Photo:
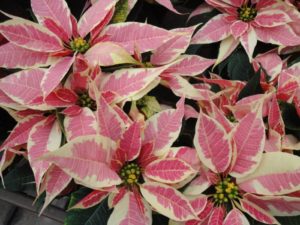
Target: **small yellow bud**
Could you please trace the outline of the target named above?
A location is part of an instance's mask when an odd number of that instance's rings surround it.
[[[220,193],[218,197],[220,198],[218,199],[222,199],[220,200],[224,199],[224,194],[222,193]]]
[[[127,180],[127,183],[131,184],[135,182],[131,179],[129,177]]]
[[[135,174],[131,174],[127,177],[134,180],[136,179],[136,175]]]
[[[227,188],[226,187],[225,192],[229,194],[230,192],[231,194],[232,190],[231,188]]]

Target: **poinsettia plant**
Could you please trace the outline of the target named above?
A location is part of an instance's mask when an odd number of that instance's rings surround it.
[[[29,0],[28,7],[32,16],[25,19],[10,12],[1,11],[5,19],[0,24],[0,104],[1,110],[15,120],[15,125],[8,134],[6,129],[0,147],[0,172],[3,188],[20,192],[25,185],[32,184],[38,202],[42,202],[41,213],[56,199],[66,195],[69,200],[65,225],[100,224],[141,224],[229,225],[266,224],[298,224],[300,220],[300,42],[300,14],[298,1],[260,0],[227,0],[185,1],[99,0],[83,1],[80,7],[73,1]]]

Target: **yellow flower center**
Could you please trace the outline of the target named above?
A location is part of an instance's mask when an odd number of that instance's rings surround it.
[[[76,38],[75,38],[70,42],[70,46],[72,50],[77,52],[84,53],[90,46],[88,42],[82,38],[80,37]]]
[[[237,199],[238,197],[238,187],[236,184],[231,178],[228,177],[220,181],[215,186],[215,194],[213,195],[214,201],[215,203],[220,204],[226,203],[230,200]]]
[[[140,167],[137,164],[133,162],[132,163],[126,164],[120,171],[120,175],[123,181],[126,185],[133,185],[137,184],[140,177],[141,171]]]
[[[244,5],[238,9],[238,18],[243,21],[246,22],[252,21],[256,16],[257,14],[257,10],[255,8],[249,7],[245,5]]]
[[[78,104],[81,107],[87,107],[94,111],[98,108],[97,107],[95,100],[92,99],[87,92],[82,92],[78,94],[77,106]]]

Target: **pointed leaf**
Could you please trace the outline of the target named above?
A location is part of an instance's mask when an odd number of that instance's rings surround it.
[[[105,100],[101,95],[97,103],[97,118],[99,126],[99,133],[104,136],[116,141],[120,140],[120,138],[125,128],[125,125],[123,121],[115,111]]]
[[[8,109],[21,110],[27,109],[25,107],[16,102],[10,98],[1,90],[0,91],[0,106],[4,108],[5,107],[10,108]]]
[[[199,30],[195,34],[192,39],[192,44],[204,44],[216,42],[220,41],[226,38],[230,35],[230,23],[228,23],[225,19],[225,15],[223,14],[219,14],[211,19]]]
[[[204,210],[206,206],[208,201],[208,197],[204,195],[200,195],[191,197],[189,195],[189,200],[191,204],[191,205],[198,216],[203,210]]]
[[[47,66],[50,62],[50,58],[48,53],[38,52],[33,51],[23,48],[20,47],[11,43],[7,43],[5,44],[0,46],[0,63],[1,67],[8,68],[22,68],[22,69],[39,67],[43,66]]]
[[[216,173],[224,172],[228,167],[231,160],[232,151],[230,143],[228,139],[227,133],[223,127],[214,119],[206,115],[201,111],[199,115],[198,120],[196,126],[196,131],[194,139],[194,144],[199,156],[202,163],[210,169]]]
[[[194,55],[183,55],[174,63],[173,63],[164,71],[165,73],[176,74],[183,76],[191,76],[198,75],[202,73],[212,65],[215,61],[214,59],[210,59],[204,58],[200,56]]]
[[[127,157],[127,161],[131,161],[135,160],[138,156],[140,152],[141,144],[141,135],[140,137],[141,132],[141,128],[138,122],[134,122],[124,133],[120,141],[119,147],[125,151]]]
[[[225,59],[234,51],[239,44],[239,41],[234,38],[233,36],[230,36],[225,39],[221,41],[218,53],[218,55],[217,59],[215,63],[215,66],[222,62]]]
[[[169,152],[167,158],[176,158],[184,161],[188,163],[191,167],[197,171],[200,169],[200,161],[197,155],[197,153],[195,149],[190,147],[183,146],[181,147],[172,147]]]
[[[51,91],[53,91],[59,84],[65,75],[66,75],[74,61],[75,57],[63,57],[55,63],[51,65],[51,67],[47,70],[41,83],[42,90],[43,92],[43,96],[45,97],[49,95]]]
[[[225,213],[225,208],[221,207],[214,207],[212,211],[210,216],[208,222],[209,225],[221,225],[223,224],[223,220]]]
[[[95,114],[94,114],[89,108],[85,107],[81,109],[80,113],[79,113],[75,115],[69,115],[71,116],[66,115],[64,121],[64,125],[66,132],[68,141],[69,141],[77,137],[82,136],[95,134],[97,133],[97,129],[99,125],[97,123]]]
[[[111,21],[114,17],[114,16],[116,9],[116,8],[120,2],[117,2],[116,6],[111,9],[106,15],[104,19],[94,28],[91,30],[90,34],[92,42],[92,44],[97,43],[100,39],[101,41],[101,37],[99,37],[99,35],[105,26],[109,23],[113,23],[113,21]]]
[[[108,164],[111,157],[111,152],[115,145],[111,140],[103,136],[97,136],[89,136],[79,137],[68,143],[56,151],[46,154],[43,160],[47,160],[52,162],[62,169],[66,173],[82,184],[93,189],[97,189],[114,185],[120,184],[121,180],[117,174],[109,168]]]
[[[111,193],[108,197],[108,204],[109,208],[113,208],[114,207],[118,204],[120,200],[122,200],[125,194],[129,192],[128,191],[126,187],[124,186],[119,188],[117,193]]]
[[[279,224],[279,222],[270,214],[258,206],[244,199],[241,199],[240,201],[242,209],[248,214],[255,219],[261,222],[268,224]]]
[[[289,25],[285,24],[285,25],[267,28],[266,27],[262,28],[259,27],[255,28],[256,36],[257,34],[257,39],[263,42],[268,43],[279,45],[290,46],[300,45],[300,39],[299,35],[296,34]]]
[[[117,0],[108,0],[106,1],[98,1],[89,8],[80,19],[78,23],[78,31],[81,37],[84,37],[94,28],[103,20],[112,8],[116,4]]]
[[[211,114],[213,118],[221,124],[228,134],[229,133],[230,133],[234,126],[227,118],[222,110],[217,107],[213,102],[210,103],[211,109]]]
[[[167,0],[157,0],[155,1],[169,10],[177,14],[182,14],[178,12],[174,7],[171,1]]]
[[[134,193],[132,192],[127,192],[125,195],[118,203],[114,208],[114,210],[109,219],[107,224],[110,225],[151,225],[152,223],[152,218],[151,209],[149,205],[142,199],[141,198],[141,202],[137,202],[137,200]],[[143,209],[145,211],[141,211],[140,205],[138,204],[142,203]]]
[[[283,147],[282,146],[282,136],[277,132],[271,129],[269,129],[267,135],[265,142],[264,151],[267,152],[274,152],[281,151],[282,148],[285,148]]]
[[[75,209],[86,209],[94,206],[98,204],[104,200],[107,196],[109,194],[105,191],[101,191],[95,190],[93,191],[87,195],[77,203],[75,205],[68,209],[68,210]]]
[[[267,52],[267,53],[256,56],[253,61],[253,65],[256,71],[257,70],[258,70],[260,66],[261,65],[270,77],[270,80],[274,80],[278,74],[282,71],[283,64],[282,60],[278,54],[274,52]]]
[[[223,225],[250,225],[248,220],[247,219],[243,214],[241,211],[236,208],[234,208],[228,213],[224,221]]]
[[[183,97],[183,96],[189,99],[198,100],[196,101],[211,99],[213,98],[213,92],[212,92],[208,89],[199,89],[194,86],[187,81],[187,80],[182,77],[178,75],[169,75],[171,76],[166,76],[162,77],[162,80],[167,83],[169,87],[174,93],[176,95],[179,97]]]
[[[239,20],[235,21],[230,27],[231,33],[235,39],[237,39],[245,33],[249,28],[249,24],[243,21]]]
[[[184,98],[181,98],[177,103],[177,109],[170,109],[162,111],[156,114],[146,121],[143,141],[144,145],[146,143],[153,142],[154,155],[161,155],[165,153],[170,148],[173,143],[177,138],[181,129],[184,112]]]
[[[228,60],[227,68],[227,72],[230,79],[233,80],[247,81],[252,77],[255,72],[253,68],[253,65],[249,62],[249,58],[242,49],[238,50],[237,50],[233,53],[231,55]],[[233,92],[239,92],[238,88],[241,88],[236,86],[235,90],[230,91]],[[230,85],[233,86],[235,85]],[[235,97],[230,97],[233,98]]]
[[[7,21],[0,24],[0,31],[4,37],[12,43],[21,47],[36,51],[45,52],[54,52],[59,51],[63,49],[63,45],[60,40],[54,34],[43,27],[35,23],[17,17]]]
[[[201,172],[199,176],[197,177],[191,182],[189,184],[184,191],[184,194],[189,195],[193,195],[193,196],[201,194],[207,189],[211,186],[211,183],[208,178],[207,178],[205,173]]]
[[[271,215],[276,216],[295,216],[300,215],[300,200],[298,197],[280,196],[261,196],[249,194],[247,194],[242,197],[251,202],[259,206],[270,213]]]
[[[207,2],[204,2],[202,3],[195,8],[189,16],[187,21],[188,21],[192,18],[196,16],[200,16],[202,14],[211,12],[214,8],[206,3]]]
[[[110,42],[99,42],[88,50],[85,54],[85,58],[86,58],[90,65],[95,66],[97,65],[102,66],[110,66],[120,64],[137,64],[137,61],[132,58],[131,56],[124,48],[117,44]]]
[[[280,108],[275,94],[272,99],[272,102],[270,103],[268,115],[268,120],[269,128],[273,130],[282,135],[284,135],[285,132],[284,127],[284,123],[281,114]]]
[[[141,53],[153,50],[175,35],[171,32],[148,24],[133,22],[127,22],[123,23],[113,24],[108,26],[103,30],[102,35],[107,37],[108,41],[111,41],[119,44],[125,48],[131,55],[133,53],[136,45]]]
[[[159,159],[154,161],[147,165],[144,172],[145,173],[144,175],[153,180],[156,181],[164,183],[172,184],[173,183],[178,183],[189,177],[191,175],[195,173],[195,172],[191,166],[185,162],[179,159],[171,158],[167,159]]]
[[[34,115],[26,117],[20,121],[19,122],[16,126],[10,133],[10,134],[6,140],[4,141],[0,147],[0,151],[1,150],[17,146],[23,144],[27,143],[28,139],[29,133],[34,125],[43,119],[45,117],[43,117],[39,115]]]
[[[115,71],[115,72],[104,77],[101,83],[100,90],[104,92],[108,91],[112,92],[116,94],[114,101],[118,102],[122,101],[126,99],[135,100],[132,97],[143,90],[155,80],[163,70],[162,68],[153,68],[149,69],[139,68],[132,69],[123,69]]]
[[[79,210],[72,210],[67,213],[64,223],[66,225],[86,225],[99,224],[97,225],[103,224],[107,224],[107,222],[109,218],[111,212],[107,206],[107,202],[108,201],[104,200],[97,206],[87,209],[83,210],[77,209]],[[84,188],[82,188],[77,191],[72,193],[71,197],[72,203],[77,202],[89,192],[90,191]]]
[[[246,192],[259,194],[264,195],[279,195],[293,192],[299,190],[300,184],[300,160],[298,156],[287,153],[281,152],[271,152],[263,154],[259,167],[251,174],[247,176],[240,179],[237,179],[237,183],[239,183],[239,187],[246,191]],[[276,167],[273,166],[276,165]]]
[[[59,26],[56,22],[49,18],[46,18],[44,21],[44,25],[47,29],[53,33],[63,41],[66,43],[69,43],[69,39],[68,35],[64,29]],[[69,51],[71,54],[71,50],[66,50],[64,51]]]
[[[186,221],[191,219],[195,219],[197,218],[193,209],[189,202],[180,192],[173,188],[166,185],[161,184],[153,182],[147,182],[140,186],[140,190],[143,196],[152,206],[154,208],[161,214],[171,219],[179,221]]]
[[[60,146],[62,135],[58,122],[54,119],[56,118],[51,116],[39,122],[33,126],[29,134],[29,138],[27,147],[28,155],[28,159],[34,174],[36,183],[37,193],[39,193],[39,189],[42,179],[42,178],[50,166],[50,163],[47,161],[37,161],[37,159],[46,153],[58,149]]]
[[[65,189],[70,182],[72,178],[57,166],[52,166],[54,167],[51,167],[46,176],[45,181],[46,196],[45,201],[43,207],[40,212],[40,215],[44,210],[52,201],[58,195]]]
[[[3,175],[3,171],[12,164],[15,158],[16,155],[17,154],[8,150],[5,150],[2,154],[0,161],[0,177],[2,182],[2,186],[5,187],[5,185]]]
[[[233,132],[233,139],[236,145],[236,151],[235,162],[231,170],[230,175],[237,177],[241,177],[249,174],[253,172],[258,166],[263,153],[263,150],[265,142],[265,131],[264,124],[262,118],[261,113],[254,112],[250,112],[240,121]]]
[[[184,53],[188,46],[190,41],[190,36],[186,35],[177,35],[170,39],[155,50],[151,56],[150,62],[154,65],[164,65],[168,63],[170,63],[175,60],[183,53]]]
[[[8,96],[15,101],[19,103],[24,105],[28,104],[37,97],[38,97],[42,95],[42,91],[40,86],[41,82],[45,75],[45,71],[41,69],[33,69],[29,70],[26,70],[11,74],[8,76],[0,80],[0,89]]]
[[[281,25],[287,24],[292,21],[289,15],[284,12],[283,10],[275,9],[271,9],[269,10],[264,10],[258,11],[258,12],[254,20],[256,24],[260,27],[275,27]]]
[[[20,161],[20,166],[18,167],[12,168],[12,170],[7,173],[4,177],[3,183],[5,184],[5,188],[9,189],[11,191],[22,191],[26,188],[28,188],[28,184],[30,183],[34,183],[34,177],[32,173],[32,171],[30,167],[26,161],[28,160],[24,159]],[[1,183],[0,186],[1,187],[2,187]]]
[[[252,57],[255,47],[257,43],[257,36],[253,28],[250,29],[240,37],[240,41],[246,52],[248,56],[250,61],[252,61]]]
[[[45,20],[49,18],[57,23],[59,27],[63,29],[67,34],[69,39],[72,35],[72,26],[70,16],[71,18],[71,14],[67,4],[64,0],[50,1],[52,0],[32,0],[31,3],[31,7],[40,24],[44,24]]]

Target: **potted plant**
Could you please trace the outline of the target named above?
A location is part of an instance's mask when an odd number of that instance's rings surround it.
[[[65,224],[225,224],[291,224],[299,222],[300,160],[299,156],[300,104],[299,56],[300,36],[299,24],[300,13],[295,2],[274,0],[267,1],[217,0],[174,2],[160,0],[153,2],[113,0],[83,2],[74,17],[71,10],[77,3],[63,1],[30,0],[32,20],[3,12],[8,19],[0,24],[0,32],[3,43],[0,47],[0,66],[6,74],[0,80],[0,106],[16,121],[16,125],[0,147],[2,154],[0,166],[3,176],[3,186],[13,177],[18,178],[18,185],[34,181],[37,201],[41,202],[41,214],[56,197],[69,196]],[[176,22],[168,23],[170,18],[176,18]],[[160,20],[158,11],[165,12]]]

